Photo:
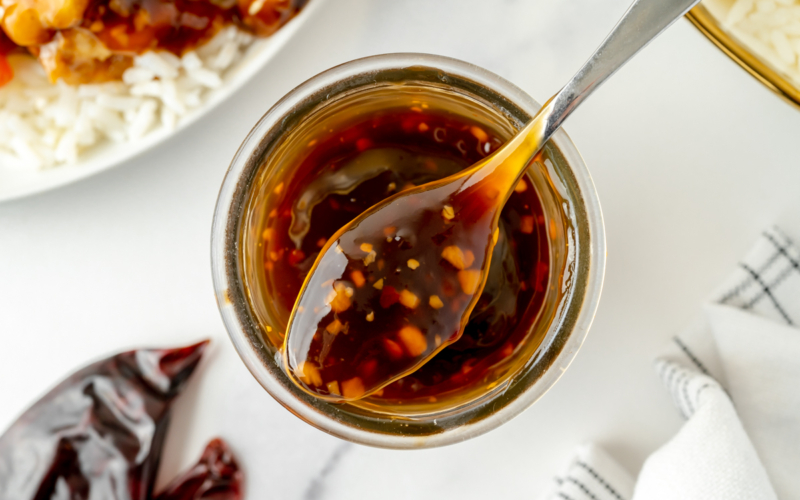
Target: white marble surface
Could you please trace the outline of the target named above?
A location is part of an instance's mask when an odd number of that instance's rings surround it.
[[[216,195],[229,160],[252,125],[285,92],[323,69],[360,56],[394,51],[419,51],[449,55],[481,65],[511,80],[541,101],[553,93],[583,61],[626,8],[628,0],[371,0],[330,0],[276,59],[235,97],[166,144],[114,170],[57,191],[0,205],[0,428],[4,428],[43,391],[82,363],[121,349],[144,345],[175,345],[210,336],[215,341],[213,352],[177,407],[161,482],[195,459],[207,439],[217,434],[230,439],[248,469],[249,499],[535,498],[581,441],[598,441],[634,473],[648,454],[675,432],[681,422],[653,374],[651,360],[660,347],[698,311],[700,302],[736,262],[764,226],[777,222],[798,232],[800,207],[800,112],[775,97],[723,55],[686,21],[680,21],[596,93],[565,125],[594,176],[604,209],[608,238],[608,264],[604,294],[593,329],[571,368],[543,399],[515,420],[482,437],[443,449],[397,452],[347,445],[304,424],[271,400],[246,373],[228,342],[215,305],[210,278],[208,240]]]

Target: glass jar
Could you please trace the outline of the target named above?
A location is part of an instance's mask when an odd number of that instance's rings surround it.
[[[369,399],[349,404],[330,404],[314,398],[294,385],[282,370],[280,346],[287,319],[276,312],[268,286],[264,286],[263,267],[258,259],[263,211],[257,209],[271,193],[280,191],[281,169],[292,168],[291,153],[308,135],[306,131],[341,117],[340,109],[355,106],[354,96],[374,94],[385,98],[393,90],[415,93],[455,112],[468,113],[510,136],[534,115],[540,106],[517,87],[499,77],[473,65],[445,57],[420,54],[390,54],[356,60],[331,69],[302,84],[279,101],[253,128],[234,158],[221,188],[212,229],[212,268],[215,290],[223,321],[237,351],[255,378],[274,398],[298,417],[326,432],[357,443],[390,448],[423,448],[450,444],[482,434],[522,412],[552,386],[571,362],[586,336],[598,305],[605,265],[605,237],[598,197],[584,162],[564,131],[558,131],[547,145],[541,160],[532,163],[527,173],[538,193],[544,210],[551,262],[543,306],[531,327],[523,362],[507,370],[496,381],[476,394],[467,393],[435,405],[390,406]]]

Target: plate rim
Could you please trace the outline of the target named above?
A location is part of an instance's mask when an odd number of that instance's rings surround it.
[[[800,89],[794,85],[776,71],[763,62],[760,58],[748,50],[744,45],[733,38],[720,24],[715,17],[702,4],[698,4],[684,16],[705,36],[743,69],[784,100],[800,109]]]
[[[205,102],[182,117],[173,129],[159,128],[133,142],[114,143],[105,141],[87,152],[88,158],[84,161],[79,160],[73,164],[67,164],[36,171],[34,175],[42,175],[41,182],[27,183],[5,190],[0,180],[0,203],[20,199],[54,190],[88,178],[126,163],[165,142],[201,119],[235,94],[271,61],[285,46],[316,11],[325,0],[309,0],[302,10],[271,36],[255,40],[247,49],[243,58],[231,70],[229,77],[224,81],[223,86],[213,90],[207,96]],[[120,148],[119,154],[112,154],[115,148]],[[7,171],[22,170],[11,167]]]

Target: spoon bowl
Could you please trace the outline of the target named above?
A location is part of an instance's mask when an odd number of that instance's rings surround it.
[[[493,178],[479,179],[481,168],[474,168],[454,176],[397,194],[376,205],[341,229],[328,240],[304,284],[291,316],[284,356],[287,370],[304,389],[324,399],[337,402],[361,399],[415,370],[447,346],[458,340],[484,287],[495,243],[499,236],[498,219],[504,203],[502,186],[496,186]]]

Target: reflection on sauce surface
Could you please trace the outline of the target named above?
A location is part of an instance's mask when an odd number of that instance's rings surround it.
[[[370,112],[350,106],[351,117],[342,126],[321,127],[314,136],[304,136],[303,160],[285,169],[278,180],[270,184],[269,202],[261,206],[260,251],[263,284],[269,305],[284,327],[307,273],[329,237],[363,211],[404,188],[441,179],[474,164],[498,148],[515,131],[496,127],[468,109],[439,109],[435,100],[421,101],[396,90],[390,108]],[[502,211],[497,244],[492,255],[487,284],[474,309],[462,338],[440,350],[427,364],[356,403],[374,408],[409,405],[433,407],[442,402],[473,398],[504,382],[527,361],[538,340],[530,333],[544,302],[550,275],[549,246],[545,214],[533,183],[526,175]],[[408,262],[399,269],[381,268],[380,255],[374,246],[361,257],[370,260],[357,272],[330,286],[337,296],[321,330],[311,344],[303,367],[302,382],[318,394],[339,395],[369,390],[370,384],[390,363],[412,358],[423,343],[429,351],[445,340],[404,332],[403,323],[413,317],[416,325],[423,325],[436,311],[447,306],[463,285],[456,277],[452,284],[430,279],[425,266],[444,266],[469,268],[469,249],[443,256],[448,245],[424,242],[426,227],[420,226],[420,233],[399,235],[396,231],[386,236],[388,245],[410,244]],[[357,308],[359,292],[369,290],[375,299],[369,310]],[[278,347],[284,334],[269,327],[267,337]],[[349,336],[353,332],[375,331],[374,338]],[[438,218],[447,224],[447,210]]]

